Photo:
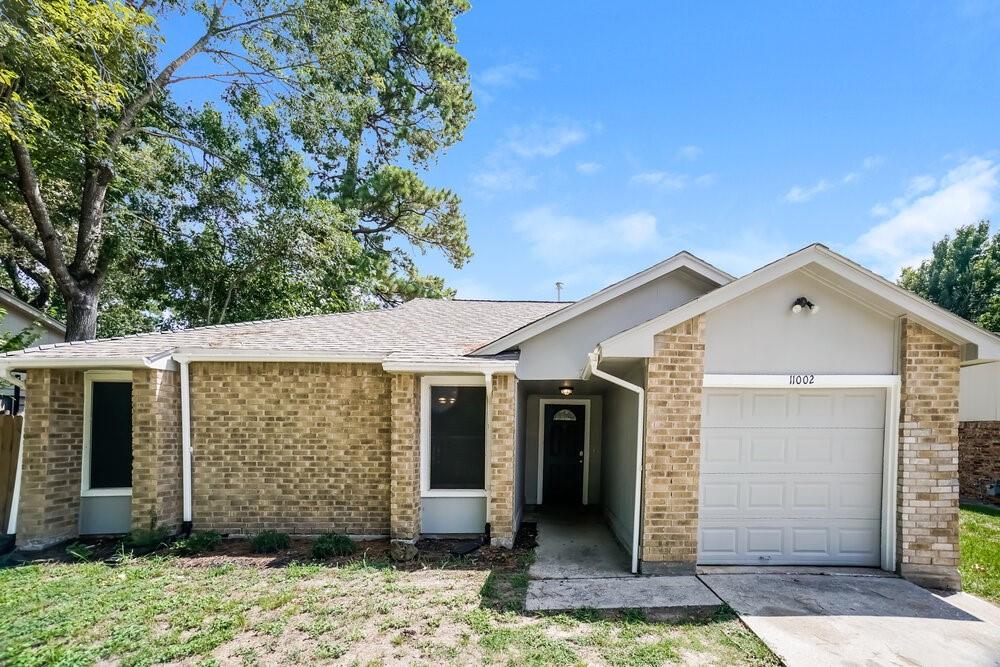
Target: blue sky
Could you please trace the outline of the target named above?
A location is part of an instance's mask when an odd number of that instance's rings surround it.
[[[455,190],[462,197],[475,257],[458,271],[433,252],[419,259],[422,270],[442,274],[463,298],[554,298],[554,281],[566,283],[564,298],[577,299],[685,248],[737,276],[809,243],[820,241],[894,279],[900,267],[927,255],[931,243],[953,228],[995,214],[1000,176],[1000,4],[987,2],[653,3],[488,2],[481,0],[458,23],[461,53],[469,60],[478,110],[463,142],[449,150],[425,176],[431,183]]]

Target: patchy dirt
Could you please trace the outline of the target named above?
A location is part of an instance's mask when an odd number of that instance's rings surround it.
[[[83,538],[62,543],[38,552],[16,552],[7,556],[5,566],[32,563],[69,563],[83,561],[104,561],[113,566],[123,555],[138,556],[172,556],[180,567],[216,567],[229,565],[244,568],[278,568],[297,563],[308,563],[339,567],[353,563],[365,562],[386,563],[391,561],[389,553],[390,543],[389,539],[379,539],[356,541],[357,550],[353,555],[318,560],[311,557],[312,538],[293,537],[289,548],[268,554],[254,553],[248,538],[226,538],[212,551],[192,556],[177,556],[171,552],[170,541],[153,549],[137,549],[127,546],[122,538],[109,537],[105,538]],[[457,569],[507,569],[517,567],[527,552],[534,548],[536,534],[534,524],[525,524],[516,541],[514,550],[483,545],[467,554],[470,540],[448,539],[424,539],[417,543],[418,555],[413,561],[392,563],[396,570],[409,571],[446,566]],[[87,557],[80,556],[82,546]]]

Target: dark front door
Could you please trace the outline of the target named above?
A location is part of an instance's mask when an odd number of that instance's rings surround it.
[[[544,416],[544,456],[543,499],[544,505],[582,505],[584,451],[585,445],[585,424],[586,414],[584,405],[546,404]]]

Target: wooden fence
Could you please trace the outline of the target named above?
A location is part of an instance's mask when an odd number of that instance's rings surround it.
[[[6,414],[0,416],[0,535],[5,534],[9,524],[10,512],[13,500],[14,485],[20,444],[22,423],[23,417]]]

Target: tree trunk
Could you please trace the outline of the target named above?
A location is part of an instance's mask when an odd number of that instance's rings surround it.
[[[99,288],[85,288],[78,291],[66,299],[67,305],[67,316],[65,341],[71,341],[87,340],[96,338],[96,326],[98,310],[98,296]]]

